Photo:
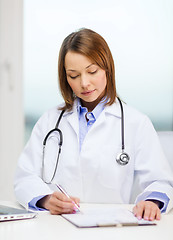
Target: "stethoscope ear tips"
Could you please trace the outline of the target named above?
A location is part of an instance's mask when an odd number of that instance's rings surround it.
[[[119,154],[118,155],[116,159],[117,163],[121,165],[125,165],[129,163],[127,162],[129,162],[130,158],[128,154],[124,152],[123,152]]]

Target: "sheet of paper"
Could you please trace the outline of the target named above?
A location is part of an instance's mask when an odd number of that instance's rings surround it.
[[[114,208],[106,209],[102,208],[98,209],[88,209],[78,213],[74,214],[63,214],[62,216],[67,220],[74,224],[75,226],[80,227],[90,227],[105,226],[118,225],[116,226],[125,225],[143,225],[141,224],[147,225],[151,225],[154,223],[150,221],[140,220],[138,220],[133,214],[133,213],[126,209],[120,208]]]

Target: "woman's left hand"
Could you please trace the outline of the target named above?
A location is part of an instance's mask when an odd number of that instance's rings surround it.
[[[156,220],[160,220],[161,216],[161,212],[158,206],[157,201],[156,202],[156,203],[152,201],[140,201],[140,203],[139,201],[133,209],[133,212],[135,216],[139,219],[142,219],[151,221]]]

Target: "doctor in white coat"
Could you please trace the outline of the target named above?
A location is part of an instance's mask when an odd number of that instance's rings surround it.
[[[53,214],[72,213],[76,210],[74,202],[79,205],[79,201],[97,203],[129,203],[132,192],[134,177],[138,175],[141,192],[137,197],[133,211],[136,217],[148,220],[160,219],[161,212],[168,211],[173,205],[173,174],[163,153],[156,133],[148,117],[124,103],[118,101],[116,93],[114,63],[109,47],[103,38],[94,31],[87,29],[82,29],[71,34],[65,38],[59,53],[59,82],[61,91],[65,104],[52,109],[45,113],[36,124],[29,140],[19,159],[14,183],[16,197],[20,204],[26,207],[32,207],[40,210],[47,209]],[[118,155],[122,152],[122,120],[124,116],[124,151],[129,155],[129,160],[122,164],[116,160]],[[52,131],[46,139],[46,146],[43,156],[43,143],[46,136],[55,126],[63,109],[64,111],[62,117],[58,124],[58,130]],[[55,184],[59,184],[71,195],[71,200],[58,190]],[[62,140],[62,146],[58,157],[59,144]],[[122,103],[124,115],[122,115],[122,111],[120,102]]]

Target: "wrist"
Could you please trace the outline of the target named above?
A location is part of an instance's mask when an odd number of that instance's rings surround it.
[[[148,199],[144,201],[150,201],[154,203],[158,206],[159,209],[162,209],[164,204],[164,203],[158,200],[152,199]]]
[[[48,210],[48,204],[47,204],[50,197],[50,195],[47,195],[45,196],[39,200],[37,201],[36,206],[40,208],[43,208]]]

